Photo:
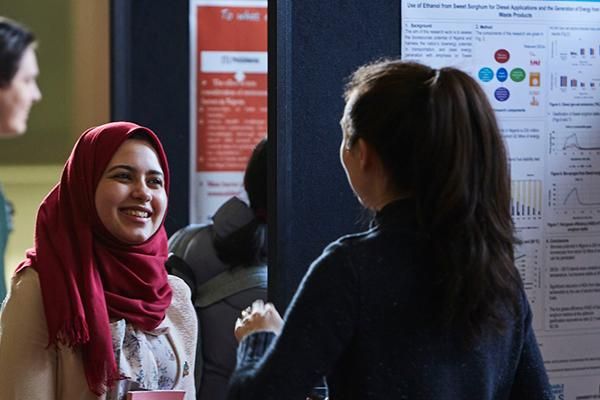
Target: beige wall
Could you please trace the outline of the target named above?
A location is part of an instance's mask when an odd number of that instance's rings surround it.
[[[0,142],[0,165],[54,164],[62,162],[67,155],[72,142],[71,109],[73,103],[72,58],[71,36],[73,36],[70,0],[41,1],[37,0],[0,0],[0,15],[14,19],[29,27],[35,33],[38,43],[37,54],[40,71],[38,82],[43,97],[42,101],[32,108],[28,124],[27,134],[21,137]]]
[[[14,222],[14,229],[9,238],[7,252],[5,256],[5,277],[8,289],[8,281],[17,265],[23,258],[25,251],[33,245],[33,239],[36,211],[43,198],[56,183],[62,169],[62,165],[48,165],[44,166],[0,166],[0,177],[6,197],[12,202],[15,208]]]
[[[24,137],[0,142],[0,178],[7,197],[15,206],[14,230],[9,239],[5,263],[5,278],[7,282],[18,263],[22,260],[25,250],[33,245],[34,224],[38,205],[51,188],[57,183],[63,164],[79,134],[89,127],[109,121],[109,0],[54,0],[50,2],[35,0],[0,0],[0,14],[16,19],[29,26],[39,38],[40,87],[43,93],[42,102],[33,108],[28,131]]]
[[[73,110],[71,120],[75,139],[86,129],[94,125],[99,125],[109,121],[110,108],[109,89],[109,53],[110,49],[109,34],[109,0],[103,0],[83,1],[79,0],[70,0],[71,6],[73,31],[72,44],[73,52],[72,56],[73,64]]]

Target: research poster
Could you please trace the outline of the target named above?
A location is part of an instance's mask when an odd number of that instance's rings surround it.
[[[495,111],[509,151],[512,180],[512,213],[522,244],[516,250],[515,256],[534,315],[534,326],[551,381],[555,400],[600,399],[600,1],[402,1],[401,55],[403,59],[416,60],[435,67],[456,66],[470,73],[483,87]]]
[[[267,135],[267,1],[245,0],[191,0],[190,5],[190,62],[190,108],[190,218],[192,223],[207,223],[220,205],[232,196],[244,197],[243,176],[247,162],[256,143]]]

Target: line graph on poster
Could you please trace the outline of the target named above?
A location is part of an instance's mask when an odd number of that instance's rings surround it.
[[[559,133],[555,131],[551,131],[549,136],[550,144],[550,154],[600,154],[600,135],[598,132],[584,131],[570,131],[563,133]]]
[[[563,183],[554,183],[551,185],[550,196],[551,205],[557,209],[600,209],[600,182],[595,182],[595,184],[590,184],[587,182],[579,181],[581,182]]]

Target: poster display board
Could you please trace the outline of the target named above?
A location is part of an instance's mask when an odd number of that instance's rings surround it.
[[[534,315],[534,326],[553,388],[554,398],[563,400],[600,399],[600,1],[425,1],[409,0],[402,2],[401,54],[403,59],[420,61],[434,67],[455,66],[471,74],[483,87],[495,111],[509,151],[512,180],[512,213],[522,244],[516,249],[515,256]]]
[[[190,218],[193,223],[207,223],[221,204],[232,196],[244,197],[243,184],[243,173],[254,145],[267,135],[267,1],[247,0],[190,0],[190,41],[191,55],[190,144]]]

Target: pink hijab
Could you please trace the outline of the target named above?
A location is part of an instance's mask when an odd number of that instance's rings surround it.
[[[155,134],[147,128],[129,122],[114,122],[90,129],[82,134],[65,165],[60,181],[43,200],[37,215],[34,248],[27,251],[25,260],[19,265],[17,272],[30,266],[38,272],[48,329],[49,345],[61,344],[81,349],[86,377],[90,391],[99,396],[119,378],[108,320],[123,318],[141,330],[153,330],[160,324],[171,301],[172,293],[164,266],[167,256],[167,236],[162,224],[156,233],[145,242],[137,245],[124,244],[109,233],[100,221],[95,208],[95,190],[105,169],[120,145],[134,133],[143,133],[154,146],[165,177],[165,188],[168,195],[169,181],[168,163],[161,144]]]

